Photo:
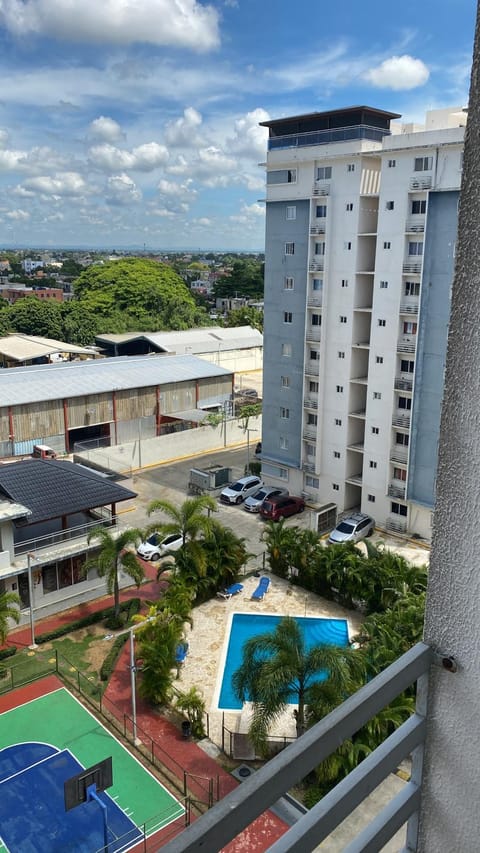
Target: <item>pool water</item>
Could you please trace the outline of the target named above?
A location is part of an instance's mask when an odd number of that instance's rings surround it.
[[[234,614],[232,621],[218,706],[222,710],[241,710],[242,704],[235,695],[232,688],[232,675],[242,664],[242,652],[245,641],[256,635],[273,631],[283,617],[270,615],[240,614]],[[307,648],[320,644],[330,644],[340,646],[347,646],[349,641],[347,620],[307,617],[295,617],[295,620],[303,631]],[[292,703],[296,700],[292,696]],[[319,680],[323,677],[319,675]]]

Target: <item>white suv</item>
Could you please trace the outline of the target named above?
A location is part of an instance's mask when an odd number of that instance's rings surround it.
[[[236,504],[240,504],[248,497],[253,494],[264,485],[260,477],[256,476],[248,476],[242,478],[223,489],[220,495],[220,500],[225,503]]]
[[[349,542],[356,542],[373,534],[375,526],[375,520],[369,516],[363,513],[353,513],[353,514],[341,520],[330,534],[327,540],[328,544],[333,544]]]

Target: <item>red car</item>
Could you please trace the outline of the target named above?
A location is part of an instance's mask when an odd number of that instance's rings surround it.
[[[273,497],[264,501],[259,511],[261,516],[267,520],[277,521],[281,519],[304,511],[305,505],[303,498],[290,495],[282,495]]]

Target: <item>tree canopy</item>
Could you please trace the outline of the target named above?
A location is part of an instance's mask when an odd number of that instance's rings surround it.
[[[219,277],[214,287],[214,293],[215,297],[230,297],[241,296],[255,299],[259,299],[263,298],[264,290],[264,262],[251,259],[243,260],[244,259],[234,261],[230,274]]]
[[[183,281],[171,267],[154,261],[136,258],[126,258],[99,265],[93,265],[82,272],[73,284],[75,300],[99,317],[103,332],[174,330],[181,330],[209,323],[207,313],[197,306],[193,297]]]

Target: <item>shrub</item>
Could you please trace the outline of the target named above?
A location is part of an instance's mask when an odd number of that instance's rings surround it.
[[[108,607],[89,614],[82,618],[60,626],[54,630],[40,634],[36,638],[37,644],[42,644],[56,639],[74,631],[102,621],[111,618],[114,613],[114,607]],[[121,610],[126,616],[126,621],[130,621],[133,615],[139,612],[141,604],[139,598],[135,598],[121,603]]]
[[[100,670],[100,677],[101,681],[108,681],[113,671],[119,656],[125,644],[129,637],[129,633],[127,632],[117,637],[103,663]]]
[[[0,650],[0,660],[3,660],[14,655],[17,651],[17,647],[16,646],[13,646]]]

